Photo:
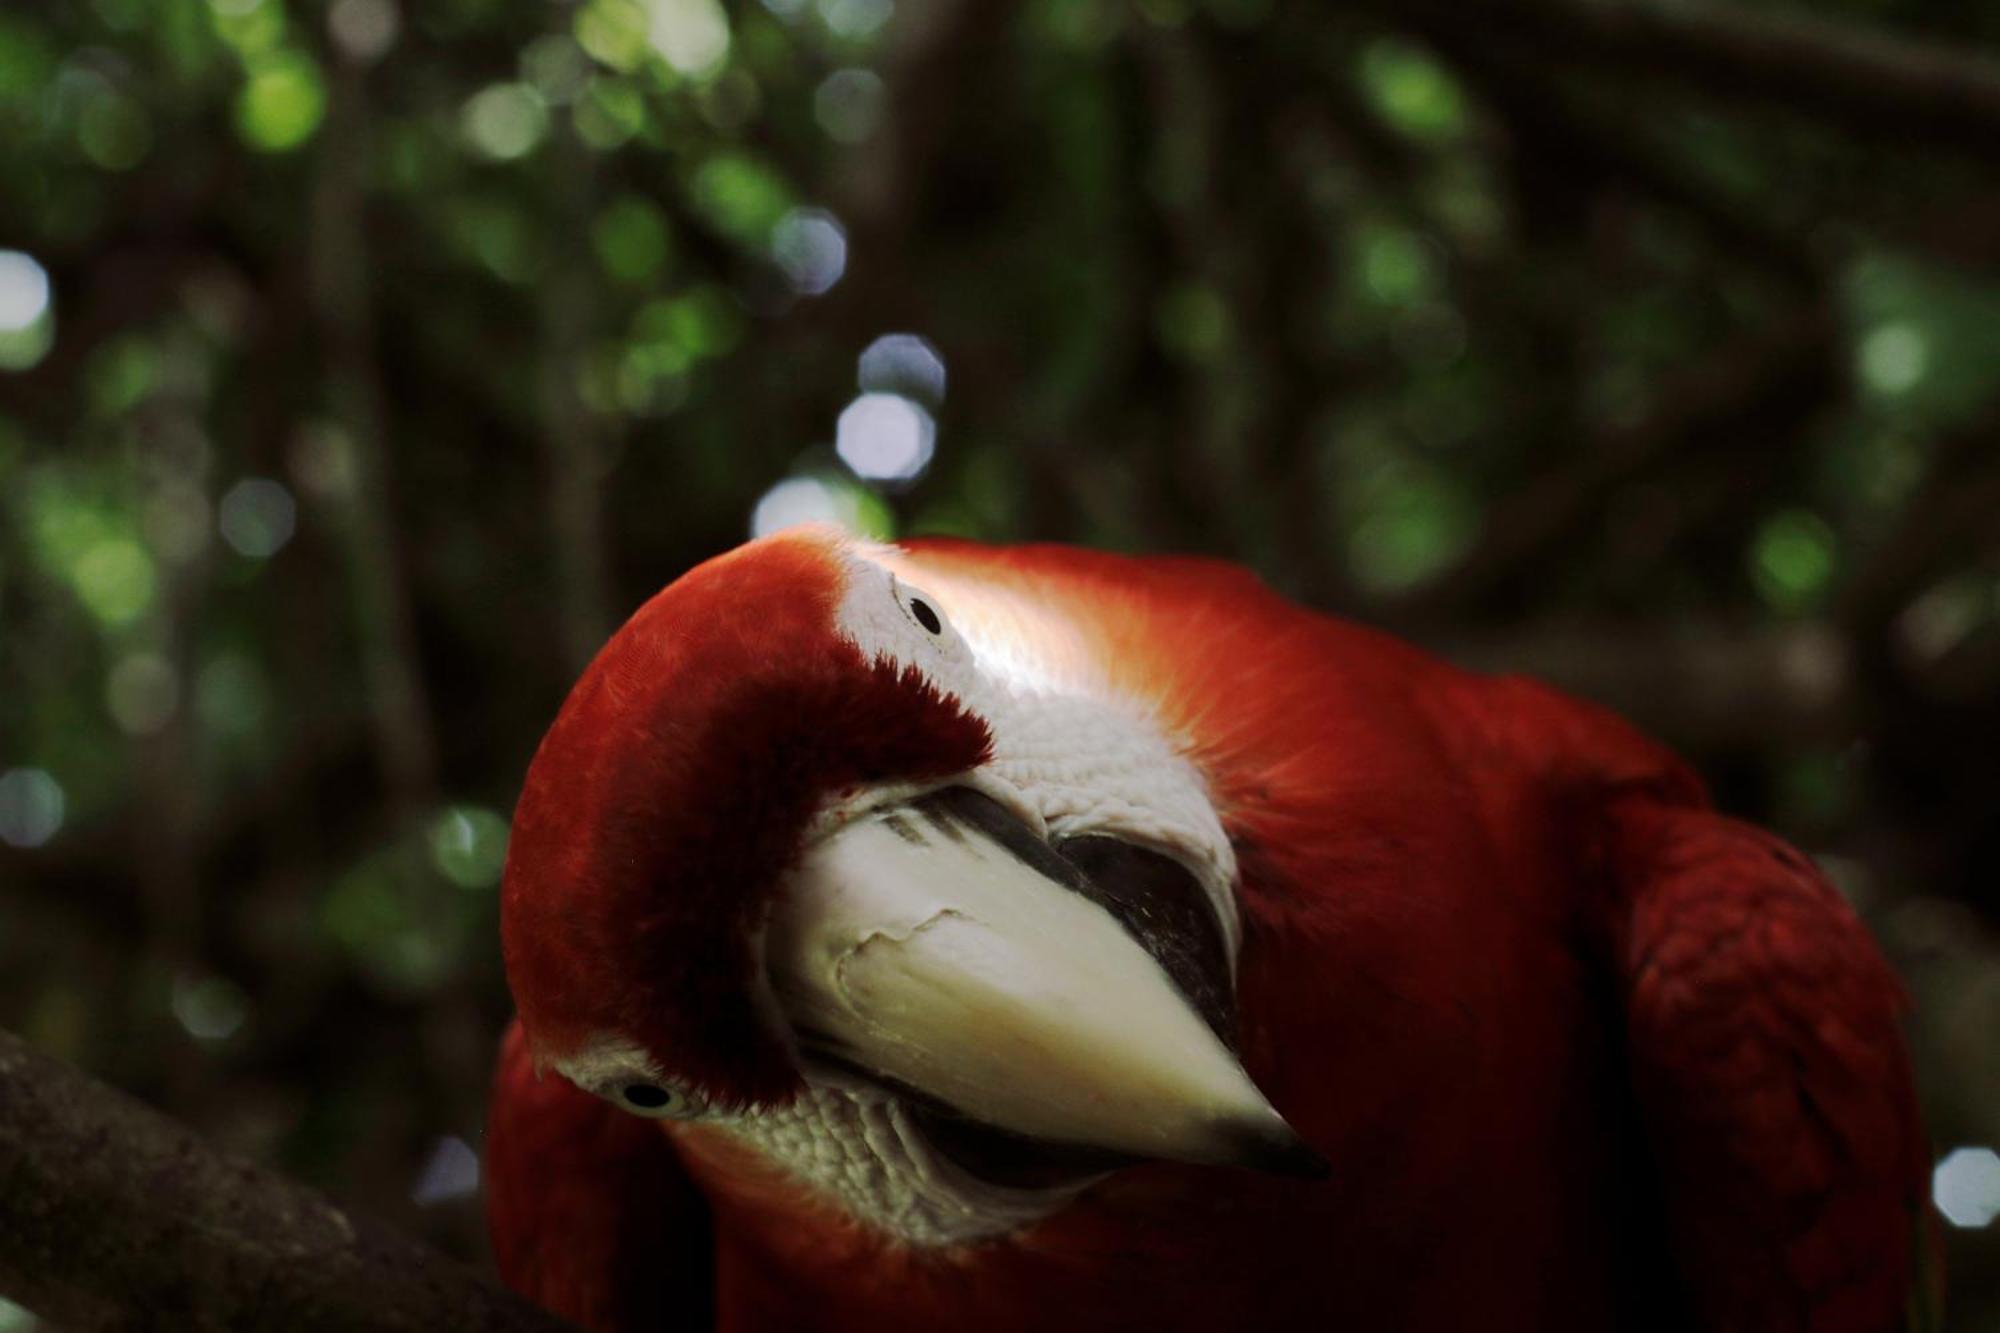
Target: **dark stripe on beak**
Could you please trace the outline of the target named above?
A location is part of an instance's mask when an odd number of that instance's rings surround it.
[[[967,787],[948,787],[921,798],[913,807],[955,840],[962,840],[964,827],[975,829],[1034,871],[1100,905],[1150,954],[1207,1024],[1230,1049],[1236,1049],[1234,997],[1224,939],[1208,895],[1186,866],[1162,853],[1108,836],[1086,835],[1050,845],[995,800]]]

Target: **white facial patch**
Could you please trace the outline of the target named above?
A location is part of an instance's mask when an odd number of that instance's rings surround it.
[[[932,1146],[915,1124],[908,1105],[892,1094],[832,1072],[809,1076],[807,1090],[789,1105],[736,1112],[708,1107],[692,1094],[667,1080],[638,1045],[607,1034],[554,1064],[557,1071],[575,1085],[633,1114],[675,1121],[698,1121],[751,1146],[839,1207],[844,1214],[914,1246],[930,1248],[970,1244],[1000,1236],[1049,1216],[1091,1183],[1090,1179],[1044,1190],[1012,1189],[983,1182],[962,1170]],[[674,1096],[669,1108],[652,1109],[629,1102],[625,1091],[634,1086],[664,1088]]]
[[[557,1071],[576,1086],[633,1113],[651,1118],[696,1119],[707,1117],[710,1109],[703,1098],[666,1077],[641,1047],[626,1038],[603,1034],[582,1049],[553,1062]]]
[[[1232,967],[1241,937],[1233,887],[1237,871],[1232,849],[1200,775],[1142,704],[1118,693],[1093,670],[1075,635],[1058,617],[1013,599],[981,598],[982,589],[928,591],[916,570],[905,576],[895,552],[879,552],[895,572],[860,552],[849,555],[850,581],[836,618],[839,628],[868,654],[916,665],[990,725],[994,756],[973,780],[1055,839],[1098,833],[1160,851],[1180,861],[1197,877],[1214,905]],[[942,621],[942,633],[928,633],[911,614],[912,601],[931,608]]]

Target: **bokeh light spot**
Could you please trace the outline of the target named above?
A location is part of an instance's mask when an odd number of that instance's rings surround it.
[[[1435,286],[1433,262],[1421,236],[1401,228],[1382,226],[1366,228],[1358,239],[1359,262],[1363,283],[1374,298],[1387,305],[1407,305],[1430,294]]]
[[[830,290],[843,276],[847,260],[847,238],[844,228],[832,214],[820,209],[796,209],[784,215],[773,231],[771,249],[773,259],[784,272],[796,291],[804,295],[820,295]]]
[[[863,392],[900,394],[934,408],[943,402],[946,391],[946,368],[942,356],[929,341],[915,334],[896,333],[879,337],[862,353],[858,363],[858,383]]]
[[[278,47],[285,34],[286,18],[284,5],[266,0],[209,0],[210,17],[215,33],[241,56],[246,58],[268,54]]]
[[[393,0],[335,0],[328,13],[328,31],[336,45],[351,59],[364,64],[378,60],[392,48],[400,32],[401,20]]]
[[[1476,512],[1464,496],[1437,475],[1414,471],[1382,483],[1379,507],[1359,523],[1349,539],[1349,560],[1356,582],[1370,590],[1388,592],[1410,587],[1443,569],[1465,545],[1476,525]]]
[[[0,774],[0,840],[16,848],[33,849],[45,845],[61,830],[65,815],[65,796],[62,786],[47,772],[37,768],[16,768]]]
[[[462,909],[456,897],[431,884],[410,861],[411,847],[399,841],[383,847],[338,877],[321,905],[321,922],[368,979],[388,993],[410,996],[424,994],[447,982],[458,968],[470,943],[473,914]]]
[[[183,974],[175,978],[170,992],[170,1006],[176,1020],[188,1034],[203,1042],[216,1043],[225,1041],[241,1030],[249,1015],[248,998],[240,987],[222,976]]]
[[[671,67],[684,75],[701,76],[716,70],[727,58],[731,42],[731,33],[726,16],[716,0],[651,0],[647,36],[652,46]]]
[[[31,256],[21,251],[0,249],[0,334],[24,332],[43,320],[50,308],[51,290],[47,273],[41,264]]]
[[[1953,1226],[1968,1229],[1984,1228],[2000,1216],[2000,1155],[1991,1147],[1960,1147],[1942,1159],[1933,1170],[1933,1199],[1939,1211]]]
[[[512,160],[526,155],[542,142],[548,127],[547,108],[540,94],[531,86],[515,83],[491,85],[470,97],[462,109],[460,121],[462,135],[476,151],[496,161]]]
[[[224,495],[218,508],[217,525],[222,538],[241,555],[262,559],[274,555],[290,541],[295,531],[296,506],[291,493],[279,482],[261,478],[248,478],[239,482]]]
[[[524,78],[548,103],[562,105],[570,104],[587,84],[590,70],[585,54],[574,38],[562,32],[539,37],[522,51],[519,64]]]
[[[178,673],[169,661],[157,653],[141,652],[121,658],[107,675],[106,702],[108,710],[121,729],[132,735],[143,736],[157,733],[171,720],[177,710],[180,686]]]
[[[816,121],[829,138],[844,145],[857,145],[869,139],[880,125],[886,101],[886,89],[882,79],[871,71],[863,69],[842,69],[830,74],[817,88],[814,98],[814,112]]]
[[[109,625],[123,625],[132,622],[150,606],[155,588],[154,562],[143,547],[133,538],[116,534],[93,542],[83,549],[69,569],[70,579],[79,597],[93,614]]]
[[[1396,128],[1412,138],[1431,141],[1450,139],[1461,133],[1465,122],[1464,101],[1456,83],[1435,60],[1413,45],[1385,37],[1371,42],[1363,53],[1361,63],[1361,87],[1377,111]]]
[[[30,369],[41,361],[53,343],[55,323],[51,286],[46,270],[31,256],[18,250],[0,249],[0,371]]]
[[[814,523],[842,523],[843,516],[840,495],[817,478],[789,478],[776,484],[759,499],[753,511],[751,530],[753,537],[762,537],[795,526]]]
[[[866,393],[857,398],[842,412],[837,427],[836,452],[857,475],[865,479],[902,482],[916,479],[930,463],[935,443],[935,426],[929,414],[921,407],[896,393]]]
[[[893,0],[818,0],[818,9],[822,20],[831,32],[850,41],[862,41],[874,36],[887,22],[893,13]]]
[[[879,498],[865,488],[830,477],[802,476],[780,481],[762,496],[752,512],[751,535],[758,538],[801,524],[830,523],[857,534],[883,541],[893,536],[893,524],[887,508]]]
[[[481,1176],[478,1155],[465,1140],[456,1136],[447,1136],[437,1141],[419,1174],[412,1190],[411,1200],[419,1206],[428,1207],[468,1198],[478,1191]]]
[[[609,68],[628,73],[638,68],[652,49],[648,41],[648,14],[633,0],[589,0],[577,12],[572,28],[579,46],[592,57]]]
[[[1865,385],[1873,392],[1883,397],[1895,397],[1909,392],[1924,379],[1930,364],[1930,342],[1924,331],[1911,321],[1893,321],[1871,330],[1861,341],[1857,354],[1858,371]]]
[[[1818,515],[1802,510],[1786,510],[1772,516],[1761,525],[1753,539],[1750,555],[1751,574],[1760,593],[1773,608],[1789,614],[1807,610],[1818,602],[1829,586],[1836,564],[1835,533]]]
[[[646,110],[643,95],[626,80],[613,77],[597,77],[588,82],[583,93],[575,102],[572,117],[577,134],[589,146],[603,151],[615,148],[628,141],[645,126]]]
[[[289,471],[298,488],[307,495],[323,500],[340,502],[351,499],[358,488],[358,462],[352,436],[336,422],[318,421],[303,425],[293,438],[288,454]]]
[[[695,171],[692,192],[696,206],[716,228],[743,244],[760,248],[771,241],[775,229],[783,223],[791,203],[791,189],[785,178],[756,155],[732,151],[713,154]]]
[[[462,888],[473,889],[489,888],[498,883],[504,866],[508,833],[507,822],[493,811],[478,806],[461,805],[448,808],[433,821],[429,831],[430,850],[434,866],[443,877]]]
[[[324,115],[326,94],[320,70],[311,59],[294,51],[259,60],[236,102],[236,122],[243,140],[257,150],[276,153],[290,151],[305,143],[316,131]]]
[[[1897,641],[1909,652],[1913,660],[1927,663],[1940,661],[1972,637],[1999,609],[1978,576],[1964,576],[1944,581],[1923,593],[1904,609],[1893,624]]]

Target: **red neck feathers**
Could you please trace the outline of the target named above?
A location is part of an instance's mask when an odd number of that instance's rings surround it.
[[[864,656],[834,625],[845,577],[839,552],[824,536],[790,535],[753,544],[700,566],[654,597],[611,639],[575,687],[532,762],[515,816],[502,897],[503,940],[509,976],[524,1027],[542,1058],[563,1054],[602,1032],[639,1041],[668,1074],[727,1104],[781,1100],[797,1090],[799,1078],[786,1041],[760,997],[756,938],[813,814],[829,799],[870,784],[945,778],[984,762],[991,742],[985,724],[915,670]]]

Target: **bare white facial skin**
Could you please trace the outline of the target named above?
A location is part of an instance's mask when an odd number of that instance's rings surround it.
[[[555,1069],[574,1085],[634,1114],[653,1119],[693,1120],[707,1117],[711,1109],[700,1095],[667,1077],[639,1045],[627,1039],[606,1033],[580,1051],[553,1062]]]
[[[923,570],[891,548],[863,548],[849,554],[849,585],[835,617],[841,630],[867,654],[915,665],[987,722],[993,736],[993,759],[964,782],[992,796],[1048,838],[1105,835],[1170,855],[1194,873],[1214,905],[1232,965],[1240,943],[1235,856],[1200,774],[1156,716],[1108,683],[1075,628],[1043,606],[986,587],[956,584],[935,570]],[[942,633],[929,633],[914,614],[919,601],[942,620]]]

